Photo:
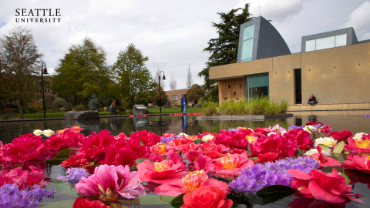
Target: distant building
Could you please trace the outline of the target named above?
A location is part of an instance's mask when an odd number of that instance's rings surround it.
[[[248,99],[264,95],[274,100],[287,99],[291,106],[298,106],[302,104],[306,104],[311,94],[316,97],[320,105],[356,104],[362,104],[367,103],[370,110],[370,94],[368,90],[370,86],[368,79],[370,75],[370,40],[358,41],[353,27],[312,35],[302,36],[301,53],[292,54],[283,38],[270,22],[262,17],[258,17],[241,25],[238,52],[237,63],[218,66],[210,68],[210,79],[218,80],[219,92],[219,102],[230,100]],[[332,105],[329,109],[336,109]]]

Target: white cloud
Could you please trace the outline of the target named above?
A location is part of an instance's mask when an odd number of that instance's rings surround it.
[[[349,16],[348,20],[344,25],[344,27],[354,27],[357,37],[360,40],[366,39],[370,39],[370,1],[365,1],[364,3],[354,10],[353,10]]]

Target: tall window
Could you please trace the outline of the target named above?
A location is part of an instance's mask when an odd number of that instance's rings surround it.
[[[317,39],[306,41],[306,52],[311,51],[319,50],[324,49],[332,48],[336,47],[345,46],[346,44],[346,38],[347,34],[343,34],[341,35],[333,36]]]
[[[173,97],[172,95],[173,101],[177,101],[177,95],[173,95]]]
[[[267,73],[263,73],[259,74],[255,74],[246,76],[246,97],[249,99],[256,99],[254,98],[269,96],[269,74]]]
[[[254,32],[254,25],[251,25],[251,26],[244,28],[243,36],[243,40],[242,53],[241,60],[242,62],[247,61],[253,60],[252,59],[253,42]]]

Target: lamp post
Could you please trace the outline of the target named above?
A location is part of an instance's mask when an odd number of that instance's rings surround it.
[[[166,80],[163,70],[162,72],[161,70],[158,77],[159,79],[159,104],[161,100],[161,94],[160,87],[161,87],[160,83],[161,77],[160,76],[161,72],[163,73],[163,77],[162,80]],[[161,113],[161,104],[160,106],[160,115]]]
[[[46,118],[45,109],[45,103],[44,92],[43,77],[44,74],[48,74],[46,66],[46,63],[42,61],[41,70],[42,86],[43,103],[44,117],[45,118]],[[45,64],[45,68],[44,66]]]

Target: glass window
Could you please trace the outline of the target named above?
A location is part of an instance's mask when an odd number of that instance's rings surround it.
[[[315,49],[315,39],[313,40],[306,41],[306,52],[310,51],[314,51]]]
[[[250,61],[252,58],[253,41],[253,39],[248,39],[250,40],[243,41],[242,55],[241,60],[244,61]]]
[[[261,73],[263,74],[259,74],[249,75],[248,78],[248,84],[247,82],[248,88],[249,88],[247,93],[248,93],[249,98],[254,98],[266,96],[269,96],[269,77],[268,73]]]
[[[335,43],[335,36],[330,37],[317,39],[316,40],[316,50],[326,49],[329,48],[333,48]]]
[[[251,26],[244,28],[243,39],[244,40],[246,40],[254,37],[254,25],[251,25]]]
[[[177,101],[177,95],[173,95],[173,97],[172,95],[173,101]]]
[[[346,34],[342,34],[344,35],[340,35],[336,36],[335,41],[335,47],[344,46],[346,45]]]

